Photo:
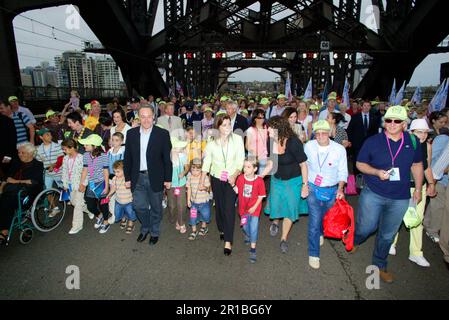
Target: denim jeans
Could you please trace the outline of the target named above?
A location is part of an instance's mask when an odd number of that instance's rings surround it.
[[[136,221],[137,217],[134,211],[132,202],[131,202],[127,204],[120,204],[119,202],[115,201],[115,223],[119,222],[124,218],[122,217],[126,217],[131,221]]]
[[[390,247],[394,240],[395,236],[398,231],[408,207],[409,199],[405,199],[397,200],[386,198],[375,193],[366,186],[365,186],[359,198],[359,204],[357,212],[355,236],[354,245],[358,245],[362,243],[372,234],[377,230],[375,245],[371,263],[382,270],[386,270],[387,264],[387,259]]]
[[[251,243],[256,243],[258,239],[259,218],[260,217],[247,215],[247,223],[242,227],[244,232],[249,238]]]
[[[197,225],[198,221],[209,223],[210,223],[211,210],[210,205],[210,201],[203,203],[190,203],[192,204],[191,208],[195,208],[197,211],[197,217],[193,219],[190,215],[190,211],[189,213],[190,225],[192,226]]]
[[[335,197],[328,201],[322,201],[318,200],[315,194],[314,190],[314,184],[309,183],[309,196],[307,197],[307,201],[309,210],[308,231],[308,248],[309,256],[314,257],[320,257],[320,236],[323,235],[323,219],[327,211],[334,205],[335,201]]]
[[[61,176],[50,176],[47,174],[45,174],[44,182],[45,184],[46,189],[48,189],[53,188],[56,183],[57,188],[58,188],[63,185],[62,184]]]
[[[141,224],[141,234],[149,234],[154,237],[159,237],[160,233],[160,227],[163,211],[162,205],[163,191],[157,192],[152,191],[148,174],[144,174],[140,173],[133,195],[133,206]]]

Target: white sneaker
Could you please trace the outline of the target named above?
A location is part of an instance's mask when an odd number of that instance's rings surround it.
[[[76,234],[84,228],[81,227],[79,228],[71,228],[71,230],[67,233],[72,235],[75,234]]]
[[[93,216],[95,215],[89,212],[87,213],[90,220],[93,220],[95,216]]]
[[[314,269],[319,269],[320,267],[320,258],[316,257],[309,256],[309,265]]]
[[[60,211],[59,207],[54,207],[56,208],[53,208],[51,212],[50,212],[48,216],[52,218],[56,216],[56,215],[61,212]]]
[[[409,260],[413,262],[422,267],[430,267],[430,263],[422,256],[409,256]]]
[[[324,236],[320,236],[320,247],[324,245]]]
[[[429,234],[426,230],[426,235],[435,243],[439,243],[439,238],[440,237],[436,236]]]
[[[393,245],[392,244],[389,250],[389,255],[391,255],[395,256],[396,254],[396,247]]]

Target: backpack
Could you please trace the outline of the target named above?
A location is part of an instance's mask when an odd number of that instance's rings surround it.
[[[337,199],[334,205],[328,210],[323,219],[324,236],[331,238],[341,239],[345,245],[347,251],[352,250],[354,243],[355,225],[354,216],[354,212],[353,208],[349,205],[347,201],[343,199]]]

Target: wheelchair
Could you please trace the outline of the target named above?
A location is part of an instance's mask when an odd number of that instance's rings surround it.
[[[50,188],[42,191],[33,199],[28,195],[26,194],[25,189],[20,190],[18,194],[18,207],[12,221],[6,241],[6,245],[8,245],[14,230],[19,230],[19,241],[23,244],[27,244],[33,239],[35,229],[41,232],[48,232],[53,230],[59,226],[64,217],[66,209],[66,201],[59,201],[61,193],[61,190],[54,188]]]

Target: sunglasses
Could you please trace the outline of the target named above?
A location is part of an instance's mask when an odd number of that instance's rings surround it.
[[[392,122],[396,124],[399,124],[403,122],[402,120],[392,119],[385,119],[385,123],[392,123]]]

